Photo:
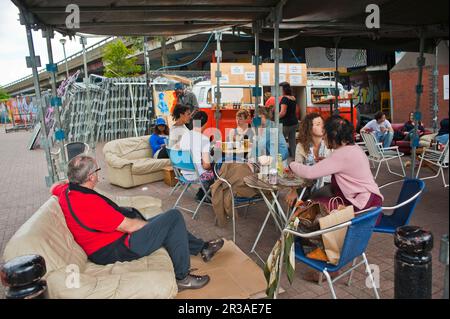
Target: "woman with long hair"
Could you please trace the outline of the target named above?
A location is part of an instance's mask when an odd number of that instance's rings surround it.
[[[157,118],[155,127],[154,131],[149,140],[149,142],[153,152],[153,157],[157,159],[169,158],[166,147],[167,147],[169,134],[169,129],[166,122],[163,118]]]
[[[299,142],[296,148],[295,162],[307,165],[313,165],[317,163],[321,160],[329,156],[330,150],[328,149],[324,140],[324,122],[321,116],[316,113],[310,113],[301,121],[299,129]],[[325,176],[327,177],[318,178],[311,189],[309,191],[312,193],[322,188],[325,184],[330,182],[330,176]],[[291,188],[285,199],[290,208],[295,203],[298,196],[297,188]]]

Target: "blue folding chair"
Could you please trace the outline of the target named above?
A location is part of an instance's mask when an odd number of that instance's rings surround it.
[[[171,163],[178,181],[177,186],[179,183],[180,187],[184,187],[173,207],[175,209],[177,208],[193,213],[193,219],[195,219],[199,209],[204,202],[208,198],[211,202],[210,190],[206,190],[203,184],[200,179],[200,176],[194,163],[190,151],[186,151],[170,149],[167,149]],[[178,205],[180,201],[184,194],[188,189],[191,185],[199,185],[205,194],[197,206],[195,210],[192,210]],[[192,180],[188,179],[183,176],[182,171],[189,172],[193,173],[194,177]]]
[[[245,214],[247,214],[248,209],[250,205],[254,204],[257,202],[262,201],[262,198],[260,196],[256,196],[251,198],[245,197],[238,197],[234,195],[231,184],[225,179],[221,177],[218,173],[218,169],[219,170],[222,163],[218,163],[214,165],[214,168],[215,174],[219,180],[223,182],[229,189],[232,195],[231,197],[232,201],[232,214],[233,236],[233,241],[235,244],[236,240],[236,230],[235,215],[235,211],[236,209],[246,207],[246,211]]]
[[[303,249],[299,240],[295,240],[295,259],[300,262],[324,274],[329,285],[333,298],[337,299],[333,285],[333,283],[350,273],[348,285],[350,285],[353,270],[364,264],[374,291],[376,299],[380,299],[365,252],[375,226],[376,221],[382,211],[380,206],[376,208],[372,208],[363,212],[359,212],[357,216],[350,221],[325,229],[309,233],[302,233],[286,228],[283,230],[281,254],[281,262],[284,258],[284,234],[289,233],[297,237],[307,238],[311,238],[343,228],[348,227],[345,239],[343,245],[338,265],[334,265],[322,261],[311,259],[305,256]],[[352,267],[347,270],[332,280],[328,272],[335,272],[340,270],[353,261]],[[282,267],[280,267],[278,285],[274,296],[276,299],[281,279]],[[358,257],[361,256],[363,260],[358,263],[356,263]]]
[[[394,234],[397,228],[403,226],[408,225],[415,208],[419,201],[421,195],[425,188],[425,183],[419,179],[405,179],[392,182],[384,185],[379,188],[381,189],[400,182],[403,182],[401,191],[397,201],[397,205],[390,207],[382,207],[382,211],[395,211],[390,215],[383,214],[380,223],[375,227],[374,232]]]

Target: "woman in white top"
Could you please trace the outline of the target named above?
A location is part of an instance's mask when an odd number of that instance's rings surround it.
[[[323,139],[325,131],[324,130],[324,122],[321,116],[316,113],[310,113],[301,121],[299,131],[299,142],[296,148],[295,162],[311,166],[330,155],[330,151],[327,147]],[[326,183],[330,183],[330,177],[328,176],[316,180],[310,192],[314,192],[322,188]],[[295,203],[298,197],[297,189],[292,187],[290,191],[286,196],[286,201],[290,207]]]
[[[189,123],[191,118],[191,112],[189,107],[181,104],[177,104],[174,108],[172,113],[172,117],[175,122],[170,129],[169,140],[169,148],[179,148],[179,143],[182,137],[185,133],[190,131],[185,124]]]

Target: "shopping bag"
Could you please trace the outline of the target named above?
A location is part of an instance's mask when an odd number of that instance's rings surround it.
[[[355,217],[353,205],[345,206],[343,200],[339,198],[332,198],[329,204],[330,214],[319,219],[320,229],[325,229],[351,220]],[[322,240],[324,245],[324,249],[329,263],[336,265],[339,263],[340,255],[347,231],[347,227],[334,231],[322,235]]]

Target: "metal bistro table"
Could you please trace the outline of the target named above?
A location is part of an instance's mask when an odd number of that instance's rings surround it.
[[[255,253],[262,262],[265,263],[263,259],[258,254],[255,249],[264,230],[270,216],[272,216],[276,225],[281,232],[287,224],[294,210],[294,209],[287,215],[278,199],[278,191],[283,188],[293,187],[298,188],[303,188],[298,198],[298,201],[302,199],[308,187],[312,186],[312,183],[298,178],[290,178],[278,177],[278,182],[276,185],[272,185],[257,178],[257,173],[244,178],[244,181],[247,186],[258,190],[260,193],[269,210],[263,223],[260,229],[256,239],[250,252]]]

